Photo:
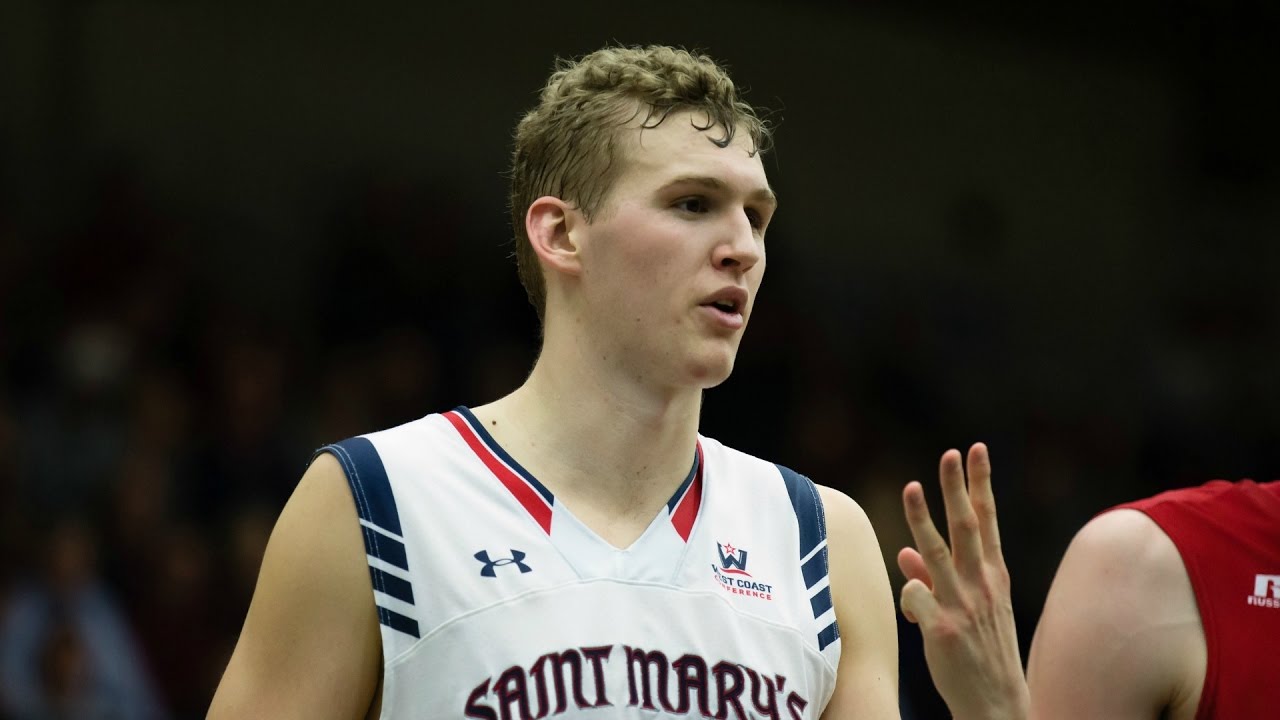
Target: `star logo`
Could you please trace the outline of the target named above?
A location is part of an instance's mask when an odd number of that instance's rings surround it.
[[[738,574],[751,577],[746,571],[748,552],[744,549],[735,548],[731,543],[717,544],[721,572],[732,574]]]

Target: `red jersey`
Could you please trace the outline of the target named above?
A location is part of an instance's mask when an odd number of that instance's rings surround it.
[[[1171,491],[1120,506],[1145,512],[1170,537],[1180,553],[1198,604],[1207,647],[1207,667],[1196,720],[1280,717],[1280,679],[1277,675],[1276,644],[1280,637],[1280,481],[1258,484],[1248,480],[1235,483],[1217,480],[1203,486]]]

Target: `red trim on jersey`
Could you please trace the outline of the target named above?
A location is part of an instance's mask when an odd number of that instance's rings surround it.
[[[683,540],[687,542],[700,507],[702,494],[702,483],[704,460],[701,446],[699,442],[696,449],[698,467],[692,483],[671,514],[671,522],[677,532]]]
[[[552,509],[537,491],[496,457],[459,413],[450,411],[443,415],[452,424],[475,454],[526,510],[544,531],[549,535],[551,530]]]

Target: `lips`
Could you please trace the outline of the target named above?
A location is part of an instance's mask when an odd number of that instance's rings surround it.
[[[737,287],[726,287],[707,297],[699,304],[711,307],[728,314],[743,314],[747,304],[748,295],[745,289]]]

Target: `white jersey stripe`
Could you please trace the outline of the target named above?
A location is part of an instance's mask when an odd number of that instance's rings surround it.
[[[403,543],[406,541],[404,537],[389,530],[364,519],[360,517],[359,522],[361,526],[368,528]]]
[[[378,569],[387,573],[406,580],[410,580],[411,576],[407,571],[383,560],[371,555],[366,555],[366,557],[369,567]]]
[[[374,593],[376,604],[380,606],[411,618],[417,618],[418,610],[414,605],[407,603],[375,589]]]
[[[816,555],[827,547],[827,542],[825,538],[806,555],[800,560],[800,565],[804,565]]]

